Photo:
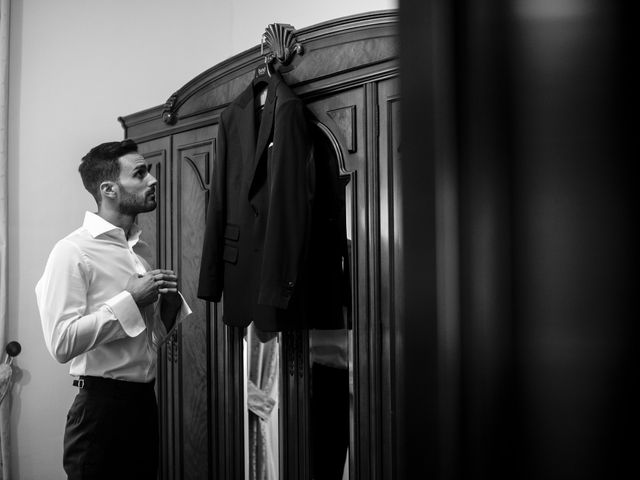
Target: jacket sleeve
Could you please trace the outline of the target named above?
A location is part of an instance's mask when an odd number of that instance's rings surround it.
[[[314,193],[315,175],[312,144],[308,119],[302,101],[296,98],[288,101],[277,109],[274,129],[273,148],[269,162],[269,207],[259,290],[258,303],[283,309],[287,308],[298,281],[305,254],[309,231],[311,208]]]
[[[224,121],[224,117],[220,118],[217,142],[217,154],[213,164],[210,186],[210,194],[206,216],[206,223],[201,262],[197,297],[201,299],[214,302],[220,301],[224,285],[223,250],[224,246],[223,235],[225,223],[226,175],[226,135]]]

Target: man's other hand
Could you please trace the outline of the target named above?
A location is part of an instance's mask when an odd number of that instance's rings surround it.
[[[149,271],[144,274],[134,274],[128,281],[125,288],[132,296],[137,305],[142,308],[155,302],[160,294],[173,294],[177,295],[177,277],[174,272],[170,270],[157,269]]]

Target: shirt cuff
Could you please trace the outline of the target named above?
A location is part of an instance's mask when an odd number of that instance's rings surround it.
[[[131,294],[127,291],[123,291],[105,302],[106,305],[110,308],[121,325],[126,334],[130,337],[135,337],[142,333],[146,328],[145,323],[140,311]]]
[[[179,311],[176,317],[176,324],[181,321],[192,313],[192,311],[182,294],[178,292],[182,300],[181,306]]]

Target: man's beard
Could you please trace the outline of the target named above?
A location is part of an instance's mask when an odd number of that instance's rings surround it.
[[[149,212],[155,209],[157,204],[155,200],[147,200],[146,194],[143,200],[135,195],[128,192],[121,186],[120,190],[121,194],[119,206],[119,213],[126,215],[131,215],[135,216],[139,213]]]

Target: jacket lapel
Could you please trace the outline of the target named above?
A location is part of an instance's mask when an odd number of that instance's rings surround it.
[[[239,115],[238,130],[243,156],[243,164],[249,173],[253,176],[255,149],[255,138],[256,140],[255,123],[254,98],[253,86],[249,85],[239,97],[238,104],[240,108]]]
[[[256,183],[256,176],[264,152],[272,136],[275,108],[276,106],[277,88],[281,78],[277,72],[274,72],[268,86],[267,95],[258,134],[254,155],[254,167],[252,172],[249,193],[249,198],[253,198],[254,191],[258,186]]]

